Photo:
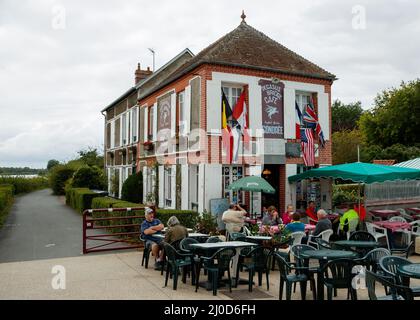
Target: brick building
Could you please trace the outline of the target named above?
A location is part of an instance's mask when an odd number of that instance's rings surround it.
[[[289,185],[286,177],[305,171],[295,128],[296,118],[295,103],[301,108],[311,97],[327,142],[324,148],[316,148],[316,166],[331,165],[331,87],[335,76],[288,49],[247,24],[244,18],[238,27],[194,56],[187,48],[154,73],[147,70],[136,69],[136,85],[102,111],[106,112],[105,129],[106,166],[108,171],[110,192],[117,190],[117,181],[120,189],[124,179],[135,170],[143,172],[143,190],[145,202],[154,197],[159,207],[186,209],[210,210],[210,199],[227,198],[231,201],[240,201],[249,207],[251,203],[248,192],[235,193],[226,189],[231,182],[245,175],[262,175],[276,188],[275,195],[254,194],[252,204],[253,212],[259,212],[263,205],[276,205],[281,211],[290,203],[300,206],[310,199],[316,199],[324,208],[331,208],[331,183],[326,181],[310,184]],[[221,95],[222,89],[232,108],[245,89],[249,132],[251,141],[248,149],[241,141],[238,160],[231,164],[223,146],[221,124]],[[280,107],[274,112],[277,122],[273,122],[267,110],[276,92]],[[270,131],[273,123],[277,124],[275,131]]]

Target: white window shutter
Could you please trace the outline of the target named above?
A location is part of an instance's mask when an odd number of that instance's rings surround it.
[[[175,209],[176,207],[176,171],[177,167],[176,165],[172,165],[171,171],[172,175],[171,180],[171,209]]]
[[[204,178],[205,180],[204,174],[205,164],[200,163],[198,167],[199,173],[199,178],[198,185],[199,183],[198,190],[198,210],[200,213],[203,212],[204,208],[203,203],[204,205]]]
[[[171,137],[174,137],[176,132],[176,94],[175,92],[171,94]]]
[[[222,198],[222,164],[206,164],[204,168],[205,168],[205,178],[206,182],[204,200],[204,209],[210,211],[210,199]]]
[[[126,144],[130,144],[131,142],[131,114],[132,116],[131,110],[127,112],[126,113]]]
[[[220,81],[207,81],[207,113],[206,111],[207,117],[207,132],[211,132],[213,130],[221,128],[221,118],[222,114],[221,109],[221,88]]]
[[[164,208],[165,199],[164,198],[164,166],[162,165],[160,166],[158,166],[159,182],[159,187],[158,185],[159,192],[158,190],[159,196],[159,202],[158,206],[161,208]]]
[[[191,87],[189,84],[185,89],[184,103],[185,107],[185,119],[186,123],[185,126],[184,133],[187,134],[190,132],[190,126],[191,102]]]
[[[111,123],[111,136],[110,147],[111,149],[115,147],[115,121],[114,119]]]
[[[296,139],[296,124],[298,120],[297,117],[295,107],[295,90],[291,88],[285,88],[284,91],[284,139]]]
[[[147,105],[144,109],[144,141],[148,141],[149,140],[148,137],[148,108]]]
[[[157,137],[157,125],[158,121],[157,117],[158,117],[157,107],[157,103],[155,103],[153,107],[153,141],[156,141]]]
[[[136,107],[135,110],[134,116],[132,124],[134,134],[133,141],[135,143],[139,141],[139,128],[141,124],[140,123],[140,116],[139,107]]]
[[[319,123],[323,132],[325,140],[330,140],[330,135],[329,114],[329,98],[328,93],[322,93],[318,92],[318,117]]]
[[[189,166],[187,165],[181,165],[181,209],[184,210],[188,210],[189,208]]]
[[[145,166],[142,168],[143,176],[143,203],[146,203],[147,193],[148,193],[147,186],[147,182],[149,178],[147,175],[147,166]]]

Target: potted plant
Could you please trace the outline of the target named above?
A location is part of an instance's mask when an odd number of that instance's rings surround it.
[[[149,141],[145,141],[143,144],[145,150],[149,151],[153,150],[154,144],[153,146],[153,142]]]
[[[197,232],[211,235],[218,235],[219,233],[217,227],[217,222],[216,217],[209,212],[205,211],[202,214],[197,217],[196,222],[196,230]]]
[[[147,193],[146,198],[146,206],[151,207],[155,206],[155,197],[153,193],[152,192],[148,192],[150,193]]]

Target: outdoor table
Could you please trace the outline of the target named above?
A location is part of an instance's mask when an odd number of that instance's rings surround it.
[[[272,236],[266,236],[258,235],[256,236],[247,236],[246,239],[248,239],[257,243],[262,243],[264,241],[270,241],[272,238]]]
[[[357,258],[357,253],[352,251],[338,250],[333,250],[324,249],[320,250],[311,250],[303,251],[301,254],[302,257],[308,259],[315,259],[319,260],[320,267],[319,271],[328,261],[335,259],[346,258],[352,259],[353,258]],[[322,281],[322,278],[318,273],[317,278],[317,300],[324,300],[324,285]]]
[[[416,207],[412,207],[414,208],[407,208],[407,210],[414,212],[418,214],[420,214],[420,208]]]
[[[410,229],[411,227],[410,223],[406,222],[396,221],[374,221],[373,223],[378,226],[388,229],[392,232],[395,232],[402,229]]]
[[[164,233],[168,231],[168,227],[164,227],[166,228],[162,229],[163,234]],[[191,228],[187,228],[188,233],[189,232],[193,232],[194,230]]]
[[[397,266],[397,271],[401,276],[402,274],[402,279],[403,285],[408,286],[410,282],[410,278],[415,278],[420,279],[420,263],[414,263],[410,264]]]
[[[203,251],[207,253],[210,251],[212,251],[224,248],[234,248],[236,251],[236,253],[232,260],[232,263],[230,269],[231,275],[236,275],[236,271],[239,259],[240,252],[242,248],[257,246],[257,244],[249,242],[239,241],[230,241],[226,242],[206,243],[192,244],[189,246],[193,249]],[[235,285],[237,279],[233,277],[235,280]],[[204,255],[208,256],[207,254]],[[238,281],[239,283],[239,278]]]
[[[366,241],[346,240],[341,240],[339,241],[335,241],[334,243],[339,245],[340,246],[350,249],[355,248],[357,252],[358,250],[364,256],[367,252],[380,246],[380,243],[375,241]]]
[[[399,211],[386,209],[379,209],[377,210],[370,210],[370,214],[375,215],[373,216],[379,217],[383,219],[387,219],[392,216],[395,216],[400,214]]]
[[[190,238],[198,238],[211,237],[208,234],[198,233],[189,233],[188,236]],[[165,235],[163,234],[155,234],[152,236],[162,239],[164,239]]]
[[[305,232],[309,232],[313,231],[316,227],[316,225],[309,224],[305,224]]]

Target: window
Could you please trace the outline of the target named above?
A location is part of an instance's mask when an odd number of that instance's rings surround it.
[[[223,188],[222,193],[223,197],[229,199],[229,202],[235,202],[242,203],[244,198],[243,196],[243,192],[232,191],[227,189],[227,188],[230,184],[243,177],[243,167],[241,166],[223,166],[223,173],[222,177],[223,181]]]
[[[311,94],[309,93],[297,93],[295,97],[297,103],[301,111],[302,113],[303,111],[305,106],[310,103]]]
[[[242,92],[242,89],[244,89],[240,86],[223,86],[222,88],[224,93],[225,93],[226,98],[227,98],[231,108],[233,110]]]
[[[132,137],[131,141],[132,143],[136,143],[138,140],[138,131],[139,127],[138,122],[138,107],[135,107],[131,109],[132,115],[132,127],[131,129],[132,133]]]
[[[164,172],[164,188],[165,206],[167,207],[171,207],[172,201],[172,168],[170,167],[165,167]]]
[[[148,140],[153,140],[153,134],[154,118],[154,106],[151,106],[149,109],[148,115],[149,119],[148,130]]]
[[[121,124],[121,129],[122,145],[126,145],[128,141],[127,140],[127,113],[124,113],[121,118],[122,123]]]
[[[185,92],[183,91],[178,94],[179,114],[179,134],[182,135],[186,134],[186,130],[187,120],[185,106]]]

